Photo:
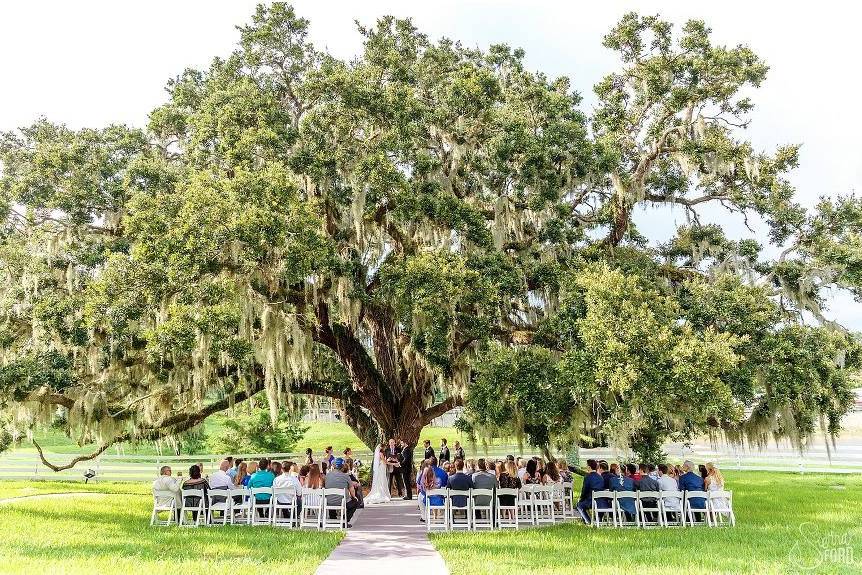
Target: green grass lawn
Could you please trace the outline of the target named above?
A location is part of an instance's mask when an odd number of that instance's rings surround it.
[[[534,575],[549,574],[601,573],[652,575],[703,573],[711,574],[862,573],[862,476],[742,472],[726,474],[729,488],[733,489],[737,526],[729,529],[688,528],[684,529],[591,529],[579,523],[511,532],[435,534],[431,538],[453,573],[501,573],[516,570]],[[825,561],[820,545],[828,549]]]
[[[33,482],[3,481],[3,498],[21,496],[20,500],[0,504],[4,519],[0,524],[0,571],[4,574],[122,574],[253,573],[281,573],[293,575],[312,573],[342,538],[342,533],[288,530],[270,527],[152,528],[148,526],[151,503],[148,485],[128,483],[102,483],[95,485],[65,482]],[[41,493],[61,493],[78,491],[96,492],[99,496],[75,496],[52,498],[24,497]]]

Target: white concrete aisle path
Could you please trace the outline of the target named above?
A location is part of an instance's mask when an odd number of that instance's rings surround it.
[[[369,505],[355,513],[352,522],[353,527],[349,529],[345,538],[316,571],[316,575],[450,575],[445,563],[428,539],[424,524],[419,521],[416,500],[408,501],[396,499],[387,504]]]

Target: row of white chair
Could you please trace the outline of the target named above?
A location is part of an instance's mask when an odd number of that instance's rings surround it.
[[[466,529],[465,530],[519,528],[523,525],[533,525],[548,524],[575,519],[575,512],[573,504],[573,487],[571,483],[548,485],[525,485],[521,489],[507,488],[459,490],[447,489],[435,489],[426,492],[424,515],[427,531]]]
[[[182,489],[180,493],[180,505],[178,509],[175,492],[157,490],[153,491],[153,506],[150,525],[168,526],[173,523],[183,526],[242,524],[325,529],[347,529],[346,491],[342,489],[303,489],[299,506],[297,491],[292,487],[262,487],[256,488],[238,487],[222,490]],[[166,519],[161,518],[162,513],[168,514]]]
[[[615,491],[606,490],[592,492],[592,525],[597,528],[609,523],[615,527],[680,527],[702,525],[711,527],[725,525],[735,526],[735,516],[732,503],[732,490],[712,491]],[[635,512],[631,518],[621,506],[625,500],[634,504]],[[704,504],[696,501],[702,499]]]

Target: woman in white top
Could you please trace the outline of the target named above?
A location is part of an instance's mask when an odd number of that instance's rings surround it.
[[[389,480],[387,472],[387,465],[384,452],[385,447],[380,445],[376,447],[373,460],[372,475],[372,484],[370,492],[364,499],[365,504],[373,504],[386,503],[390,501]]]
[[[664,464],[660,464],[658,467],[659,471],[659,477],[658,479],[659,487],[662,492],[669,491],[678,491],[678,483],[675,477],[672,476],[668,466]],[[681,511],[680,500],[678,497],[672,497],[664,499],[665,508],[671,511]]]
[[[725,489],[723,476],[719,470],[712,462],[706,464],[707,474],[705,481],[705,489],[708,491],[722,491]],[[715,498],[712,500],[715,506],[720,509],[727,509],[728,503],[726,498],[720,497],[722,498]],[[719,511],[723,514],[727,514],[727,511]]]

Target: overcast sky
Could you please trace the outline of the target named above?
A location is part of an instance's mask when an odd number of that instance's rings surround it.
[[[521,1],[379,1],[329,2],[322,0],[293,2],[299,14],[311,20],[311,40],[340,58],[349,58],[361,48],[353,20],[370,23],[383,14],[412,17],[419,28],[433,38],[447,36],[469,46],[485,47],[494,42],[525,48],[528,65],[552,75],[567,75],[584,97],[587,112],[593,107],[592,86],[617,64],[613,54],[600,46],[602,37],[624,12],[658,13],[678,25],[690,18],[703,18],[712,29],[718,43],[750,45],[771,67],[766,83],[753,96],[756,107],[748,135],[756,147],[769,150],[780,144],[801,143],[801,167],[791,175],[802,202],[811,206],[820,195],[834,196],[862,189],[862,115],[858,111],[862,82],[860,70],[862,5],[828,0],[796,6],[792,2],[718,1],[561,2]],[[40,116],[75,127],[99,127],[113,122],[144,126],[150,110],[165,100],[164,83],[187,67],[205,67],[213,56],[229,54],[239,37],[234,26],[248,22],[255,2],[174,2],[10,2],[0,4],[0,59],[3,81],[0,85],[0,131],[29,124]],[[828,315],[855,330],[862,330],[862,305],[839,293],[831,302]],[[659,242],[669,236],[667,217],[684,224],[682,211],[668,213],[644,212],[637,217],[638,224]],[[722,220],[735,233],[750,235],[736,220]]]

